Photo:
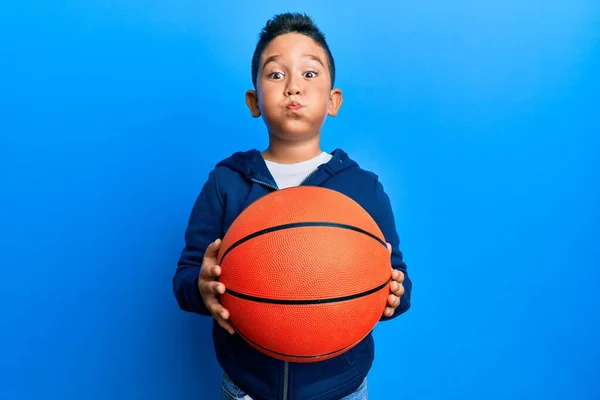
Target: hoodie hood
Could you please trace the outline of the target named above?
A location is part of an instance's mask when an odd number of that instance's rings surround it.
[[[270,173],[260,151],[256,149],[234,153],[229,157],[219,162],[215,167],[226,167],[235,171],[241,174],[250,180],[257,180],[275,185],[274,179]],[[320,165],[317,172],[322,172],[320,181],[324,180],[346,169],[351,168],[358,167],[358,163],[351,159],[346,152],[341,149],[336,149],[331,153],[332,157],[327,163]],[[319,174],[315,173],[316,178]]]

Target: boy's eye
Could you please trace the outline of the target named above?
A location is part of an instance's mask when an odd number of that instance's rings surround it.
[[[314,78],[319,74],[315,71],[308,71],[306,72],[305,72],[304,76],[307,78]]]
[[[267,76],[271,79],[282,79],[284,75],[283,73],[279,72],[274,72],[272,73],[271,73]]]

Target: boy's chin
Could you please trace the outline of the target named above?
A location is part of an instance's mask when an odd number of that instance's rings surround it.
[[[319,135],[319,131],[312,126],[308,126],[307,124],[298,124],[293,123],[289,124],[285,124],[284,126],[279,126],[275,129],[271,129],[272,134],[277,137],[284,140],[302,140],[314,138],[314,137]]]
[[[319,133],[309,132],[304,131],[300,132],[294,131],[286,131],[284,132],[278,132],[273,135],[282,140],[289,141],[302,141],[311,139],[319,135]]]

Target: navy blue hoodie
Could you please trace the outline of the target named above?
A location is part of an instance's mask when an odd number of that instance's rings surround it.
[[[374,357],[374,343],[371,333],[352,349],[341,355],[331,359],[314,363],[290,363],[271,358],[259,352],[249,345],[237,334],[231,335],[213,320],[213,342],[218,362],[234,383],[256,400],[336,400],[348,395],[357,389],[371,368]],[[199,293],[197,282],[205,250],[210,243],[222,237],[236,218],[250,203],[278,188],[258,149],[236,153],[217,164],[210,173],[193,207],[185,235],[185,246],[179,259],[173,281],[174,294],[182,310],[203,315],[210,315]],[[399,240],[390,201],[376,175],[364,170],[341,149],[332,152],[332,160],[318,167],[302,184],[323,187],[339,191],[358,202],[375,220],[392,248],[391,265],[405,274],[404,286],[405,292],[393,317],[381,317],[385,321],[396,317],[409,309],[412,285],[399,246]]]

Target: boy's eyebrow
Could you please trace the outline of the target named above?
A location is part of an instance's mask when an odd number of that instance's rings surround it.
[[[279,57],[280,59],[281,55],[276,54],[271,56],[270,56],[267,58],[265,60],[262,67],[264,69],[267,64],[271,62],[276,61]]]
[[[265,68],[268,63],[272,62],[277,61],[277,59],[281,58],[281,55],[277,54],[270,56],[266,58],[262,66],[263,70]],[[303,57],[307,57],[318,62],[319,63],[325,68],[325,66],[322,60],[317,56],[313,54],[303,54]]]
[[[325,66],[323,62],[318,56],[311,54],[305,54],[302,56],[307,57],[318,62],[325,68]]]

